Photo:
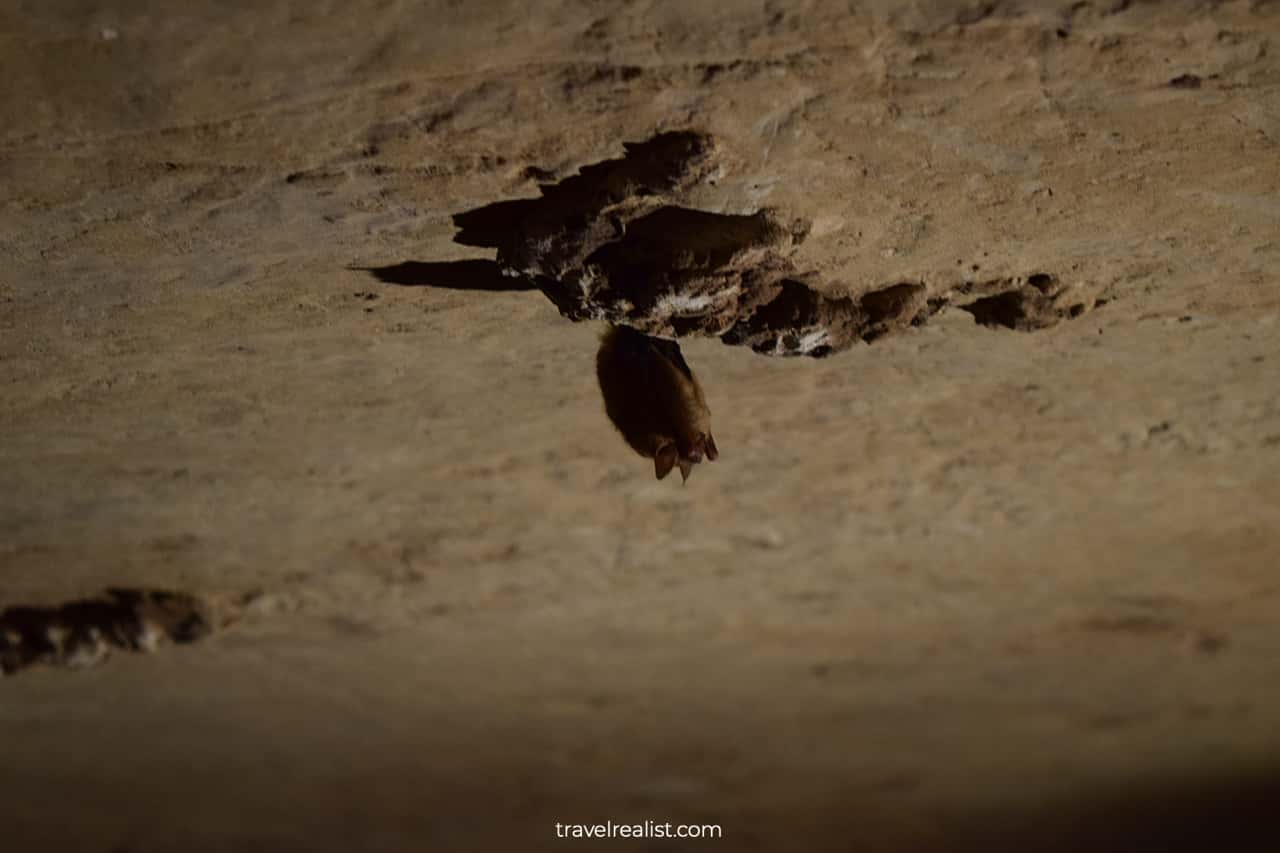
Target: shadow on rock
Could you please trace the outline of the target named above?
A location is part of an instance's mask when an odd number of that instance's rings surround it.
[[[349,267],[354,270],[368,272],[380,282],[404,286],[427,287],[456,290],[500,292],[536,290],[536,285],[519,276],[504,275],[502,267],[494,261],[479,259],[440,262],[420,261],[409,261],[381,267]]]

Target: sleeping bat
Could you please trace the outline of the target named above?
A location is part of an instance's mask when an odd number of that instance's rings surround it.
[[[678,342],[649,336],[625,326],[611,326],[603,335],[597,357],[597,373],[607,415],[627,443],[640,455],[653,459],[656,477],[661,480],[677,465],[685,482],[695,464],[719,457],[710,429],[710,414],[701,388],[681,353]]]

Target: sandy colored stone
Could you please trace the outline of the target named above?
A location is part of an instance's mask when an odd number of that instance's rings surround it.
[[[1280,224],[1280,3],[611,3],[587,2],[99,3],[61,0],[0,7],[0,606],[53,606],[115,587],[176,590],[242,604],[240,618],[203,640],[76,671],[43,667],[0,681],[0,828],[13,849],[142,851],[563,850],[554,823],[636,820],[722,823],[722,842],[609,843],[608,849],[860,851],[1230,849],[1227,836],[1271,824],[1280,789]],[[836,301],[911,282],[954,300],[923,323],[820,360],[769,358],[707,338],[681,342],[714,414],[719,458],[682,487],[628,449],[605,418],[593,371],[599,324],[568,322],[544,295],[473,275],[496,252],[455,244],[454,214],[537,192],[658,133],[687,128],[715,138],[722,166],[681,200],[695,210],[811,223],[787,261]],[[1008,290],[1080,315],[1047,328],[984,326],[955,305]],[[426,263],[437,287],[385,285],[357,268]]]

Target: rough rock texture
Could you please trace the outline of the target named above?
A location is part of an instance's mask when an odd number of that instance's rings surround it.
[[[1265,850],[1280,801],[1280,168],[1280,2],[679,0],[116,2],[14,0],[0,8],[0,608],[55,607],[113,588],[170,589],[245,603],[238,621],[200,641],[78,672],[35,666],[0,682],[0,844],[8,851],[559,851],[555,823],[636,820],[721,823],[721,841],[580,842],[581,849],[666,851]],[[606,419],[593,367],[601,324],[568,322],[522,278],[502,275],[495,249],[457,245],[454,213],[526,198],[660,134],[693,129],[715,140],[715,164],[672,205],[726,216],[808,220],[766,348],[868,315],[888,325],[923,309],[928,319],[825,359],[764,357],[696,335],[679,341],[712,410],[720,458],[680,486],[656,480]],[[1026,334],[1046,310],[1067,315],[1082,315]],[[392,267],[399,287],[350,267]]]
[[[571,321],[593,320],[628,326],[653,336],[720,336],[725,343],[749,346],[761,354],[825,356],[923,322],[954,299],[981,324],[1028,330],[1046,328],[1065,316],[1078,317],[1097,303],[1060,285],[1056,276],[1036,272],[1023,279],[967,280],[931,295],[925,283],[898,283],[871,290],[856,298],[824,294],[822,285],[803,282],[791,258],[812,225],[801,217],[787,221],[771,209],[745,214],[714,213],[679,205],[703,185],[723,176],[714,142],[706,133],[668,130],[643,142],[625,144],[625,156],[590,165],[558,183],[543,185],[538,198],[498,202],[453,216],[458,244],[497,249],[496,262],[504,275],[518,277],[541,290]],[[405,263],[371,270],[382,281],[404,283]]]
[[[497,248],[497,263],[509,274],[522,276],[542,290],[570,320],[598,320],[627,325],[654,336],[719,335],[779,291],[778,281],[794,271],[788,258],[808,227],[801,219],[787,225],[769,210],[736,216],[681,207],[679,201],[718,172],[713,139],[693,131],[672,131],[626,146],[625,156],[592,165],[558,183],[542,186],[540,198],[496,203],[454,216],[459,244]]]
[[[193,596],[161,590],[112,589],[102,598],[80,600],[53,607],[10,607],[0,613],[0,674],[9,675],[36,664],[48,664],[73,668],[86,668],[102,662],[113,648],[135,651],[151,652],[164,642],[191,643],[207,635],[212,628],[206,606]]]

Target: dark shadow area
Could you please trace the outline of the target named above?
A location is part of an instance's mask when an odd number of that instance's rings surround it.
[[[1030,314],[1030,299],[1020,291],[1008,291],[979,299],[960,307],[965,311],[971,314],[977,323],[987,326],[1000,326],[1014,330],[1027,321]]]
[[[455,215],[452,222],[460,229],[454,241],[464,245],[499,249],[499,263],[521,269],[527,243],[555,234],[571,233],[590,227],[607,209],[637,198],[654,198],[680,190],[705,177],[712,164],[713,140],[704,134],[686,130],[660,133],[642,142],[624,144],[624,156],[589,165],[557,183],[540,185],[540,198],[500,201]]]
[[[1042,271],[1020,278],[1003,278],[980,282],[968,282],[956,290],[965,297],[978,297],[967,301],[957,301],[955,306],[972,315],[978,324],[990,327],[1000,327],[1023,332],[1031,332],[1050,327],[1064,319],[1073,319],[1094,308],[1102,306],[1106,300],[1096,299],[1083,301],[1072,298],[1072,294],[1059,280],[1057,276]]]
[[[757,763],[747,784],[714,786],[678,796],[646,794],[641,786],[655,775],[656,755],[677,767],[698,765],[696,756],[712,755],[721,767],[746,761],[766,748],[727,716],[706,727],[639,730],[623,743],[613,742],[588,759],[551,767],[529,743],[581,749],[601,741],[578,723],[525,714],[479,733],[444,716],[430,722],[455,732],[458,748],[440,750],[436,742],[405,733],[394,754],[377,737],[350,743],[340,737],[317,752],[294,747],[287,736],[267,750],[273,763],[246,775],[243,756],[261,737],[184,706],[159,709],[194,737],[231,738],[224,750],[201,750],[197,774],[188,755],[170,753],[150,763],[162,805],[137,826],[128,826],[137,787],[121,783],[107,744],[90,742],[87,759],[100,770],[75,778],[75,797],[67,796],[67,774],[34,773],[5,788],[8,838],[40,838],[39,850],[125,849],[90,842],[129,836],[131,850],[169,849],[163,842],[177,835],[193,853],[228,849],[225,827],[236,826],[234,849],[301,851],[398,850],[555,851],[573,843],[556,836],[556,822],[658,821],[722,826],[722,839],[618,839],[577,845],[586,850],[656,851],[732,850],[736,853],[1126,853],[1259,853],[1280,850],[1280,769],[1273,765],[1180,776],[1118,775],[1079,780],[1082,791],[1025,805],[1035,794],[1015,786],[982,790],[1009,781],[987,776],[968,753],[976,791],[935,787],[924,767],[917,782],[906,777],[869,785],[857,757],[857,730],[823,745],[850,758],[847,772],[808,773],[785,762],[770,772]],[[252,805],[287,783],[290,796],[274,798],[270,813]],[[780,739],[799,745],[812,742],[801,733],[779,732]],[[50,804],[61,804],[66,821],[49,822]],[[986,730],[974,736],[993,737],[992,750],[1000,749],[999,735]],[[733,710],[740,720],[756,712],[745,705]],[[494,799],[510,804],[494,814]],[[182,809],[194,799],[201,808]]]
[[[1002,815],[962,818],[956,822],[963,827],[956,836],[965,840],[965,849],[1001,849],[1065,853],[1084,850],[1093,853],[1134,853],[1149,851],[1248,851],[1280,850],[1280,770],[1255,769],[1234,774],[1219,773],[1196,777],[1136,780],[1122,789],[1110,788],[1072,802],[1046,803],[1041,809]]]
[[[14,606],[0,613],[0,674],[9,675],[36,663],[84,669],[105,660],[112,648],[130,651],[152,651],[163,642],[191,643],[207,635],[213,629],[203,604],[193,596],[170,591],[115,588],[108,590],[104,598],[76,600],[56,607]]]
[[[496,292],[537,290],[536,285],[521,277],[504,275],[501,266],[494,261],[482,259],[443,262],[411,261],[380,267],[350,267],[354,270],[368,272],[380,282],[404,286],[434,287],[443,289]]]

